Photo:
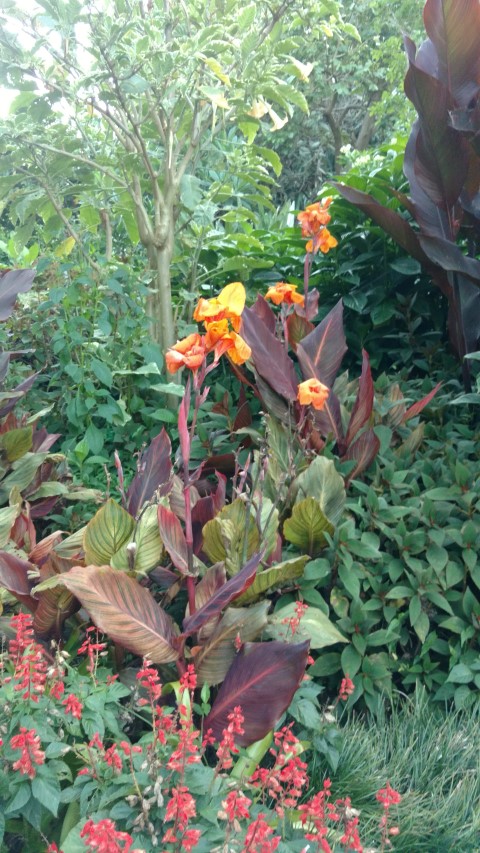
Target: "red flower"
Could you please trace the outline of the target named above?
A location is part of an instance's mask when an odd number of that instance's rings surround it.
[[[40,748],[40,738],[35,729],[28,730],[21,726],[19,734],[11,738],[10,743],[11,749],[21,749],[21,757],[13,763],[13,769],[18,770],[22,775],[26,775],[32,780],[36,774],[36,769],[35,765],[42,765],[45,761],[45,753]]]
[[[227,728],[223,730],[223,735],[217,750],[218,765],[218,769],[228,769],[232,766],[233,762],[231,758],[231,754],[238,754],[238,749],[235,744],[235,734],[244,734],[243,724],[244,719],[240,705],[236,706],[233,711],[228,716],[228,724]]]
[[[231,791],[222,803],[224,809],[228,818],[231,823],[236,819],[250,819],[249,807],[253,801],[237,791]]]
[[[104,819],[95,824],[90,818],[84,826],[80,833],[80,837],[84,839],[85,846],[90,850],[100,853],[130,853],[131,848],[133,841],[132,837],[126,832],[121,832],[116,830],[115,823],[110,819]]]
[[[385,789],[381,789],[377,792],[376,797],[377,801],[381,803],[385,809],[389,809],[391,805],[400,803],[402,798],[399,792],[391,787],[389,782],[387,782]]]
[[[345,676],[342,680],[340,686],[338,696],[339,700],[346,701],[350,695],[352,695],[355,689],[355,686],[353,682],[346,673]]]
[[[82,714],[83,706],[82,702],[73,694],[69,694],[62,702],[62,705],[65,706],[65,712],[71,714],[75,718],[79,720],[82,718]]]
[[[246,834],[243,853],[272,853],[277,849],[281,839],[280,835],[271,837],[274,830],[269,826],[265,819],[265,815],[261,813],[256,820],[251,823]]]

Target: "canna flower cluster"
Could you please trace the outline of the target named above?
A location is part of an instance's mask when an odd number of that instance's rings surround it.
[[[193,315],[194,320],[204,325],[205,334],[193,333],[177,343],[166,352],[166,365],[169,373],[176,373],[182,366],[196,372],[201,366],[210,352],[214,352],[214,364],[225,354],[234,364],[243,364],[251,355],[250,348],[239,334],[241,323],[241,315],[245,306],[246,295],[244,285],[239,282],[233,282],[222,289],[218,296],[210,299],[200,298]]]
[[[273,302],[273,304],[278,305],[284,303],[288,305],[296,304],[304,306],[305,300],[304,295],[297,293],[297,285],[283,282],[279,282],[269,288],[264,298]]]
[[[302,236],[310,238],[306,244],[305,248],[307,253],[316,254],[319,250],[326,255],[331,248],[335,248],[339,243],[331,234],[326,227],[331,218],[328,209],[332,201],[332,197],[328,197],[322,201],[309,205],[304,211],[300,212],[297,218],[301,225],[302,229]]]

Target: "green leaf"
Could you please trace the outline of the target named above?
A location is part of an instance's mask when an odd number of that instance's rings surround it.
[[[451,682],[461,684],[467,684],[473,680],[473,673],[471,669],[466,665],[461,662],[453,667],[449,674],[447,678],[447,682]]]
[[[112,372],[108,366],[104,362],[97,359],[93,358],[91,362],[91,371],[98,380],[104,385],[109,388],[111,388],[113,380]]]
[[[32,793],[35,798],[52,814],[56,817],[58,812],[58,808],[60,804],[60,787],[56,781],[44,776],[37,774],[31,783]]]
[[[351,645],[348,645],[343,651],[341,655],[341,663],[344,674],[348,675],[351,679],[355,676],[361,667],[362,658],[358,651]]]
[[[269,590],[280,587],[288,582],[297,578],[302,577],[305,565],[309,559],[307,555],[288,560],[258,572],[253,583],[235,602],[235,606],[238,605],[250,604]]]
[[[286,539],[313,557],[317,555],[327,543],[326,534],[333,535],[334,527],[325,515],[319,502],[312,497],[308,497],[294,505],[292,515],[284,523],[283,532]]]
[[[321,456],[316,456],[311,463],[296,479],[294,485],[297,501],[309,497],[314,498],[320,506],[324,515],[335,528],[343,514],[346,497],[344,481],[336,469],[334,461]]]
[[[139,574],[146,574],[159,565],[163,551],[162,543],[159,531],[156,506],[149,506],[144,511],[132,535],[111,558],[109,563],[113,568],[123,570],[132,570]],[[129,561],[129,547],[135,542],[133,567]]]
[[[281,641],[297,643],[309,639],[312,650],[322,648],[338,643],[348,643],[348,641],[322,611],[317,608],[309,606],[301,618],[298,626],[293,634],[290,620],[296,618],[295,601],[276,611],[269,619],[269,623],[265,631],[267,635]]]
[[[422,643],[424,642],[428,634],[430,626],[430,621],[425,611],[422,611],[413,626],[416,633]]]
[[[108,565],[112,558],[131,537],[135,524],[133,517],[111,498],[95,515],[86,526],[83,541],[86,562],[97,566]]]
[[[0,435],[0,449],[5,451],[6,457],[9,462],[13,462],[24,456],[32,447],[33,426],[29,425],[24,427],[9,430]]]
[[[224,562],[227,573],[231,576],[237,573],[245,563],[260,548],[260,535],[253,511],[238,497],[230,504],[224,507],[216,517],[208,522],[203,528],[203,544],[202,549],[213,563]]]

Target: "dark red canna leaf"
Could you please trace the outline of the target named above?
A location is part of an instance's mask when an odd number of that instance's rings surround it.
[[[442,208],[448,210],[458,199],[467,175],[468,163],[468,147],[466,142],[458,132],[451,127],[449,120],[449,111],[454,106],[447,86],[439,80],[424,71],[417,61],[412,41],[405,39],[406,47],[409,58],[409,69],[405,78],[405,92],[416,108],[419,116],[420,122],[416,145],[415,173],[422,188],[429,198]]]
[[[429,264],[429,259],[421,247],[415,232],[406,220],[401,217],[397,212],[381,204],[370,195],[354,188],[335,182],[335,187],[345,199],[355,205],[378,224],[403,248],[413,257],[428,268]]]
[[[235,575],[215,592],[209,600],[191,616],[187,617],[183,623],[183,635],[188,636],[197,631],[208,621],[218,615],[234,600],[240,596],[254,581],[258,566],[263,556],[263,550],[253,555],[240,572]]]
[[[202,533],[203,528],[206,523],[214,518],[223,507],[225,503],[226,489],[226,477],[217,471],[215,471],[218,482],[216,490],[210,494],[199,499],[194,506],[192,510],[193,545],[195,554],[200,555],[203,540]]]
[[[439,382],[432,390],[432,391],[420,400],[415,403],[406,410],[402,418],[402,423],[404,423],[409,419],[416,416],[424,409],[437,393],[441,386],[443,382]]]
[[[228,725],[228,716],[236,706],[240,706],[244,717],[244,734],[237,736],[236,743],[241,746],[247,746],[264,737],[276,724],[289,705],[304,673],[308,654],[309,643],[293,644],[286,644],[279,642],[246,643],[234,660],[221,687],[210,712],[204,722],[205,730],[212,729],[213,735],[217,740],[221,739],[223,731]]]
[[[355,402],[351,414],[345,441],[347,448],[355,437],[360,429],[368,422],[372,414],[374,398],[374,388],[368,355],[366,351],[362,349],[362,372],[360,377],[358,390]]]
[[[66,619],[75,613],[80,609],[80,603],[76,597],[63,587],[59,586],[54,588],[46,590],[38,594],[38,605],[35,612],[33,622],[33,626],[36,636],[40,639],[60,638],[62,626]]]
[[[17,298],[20,293],[24,293],[30,290],[36,271],[28,269],[18,270],[4,270],[0,271],[0,322],[9,318],[12,312]]]
[[[183,574],[188,574],[188,550],[184,532],[179,519],[170,509],[160,504],[157,509],[160,536],[164,546],[170,556],[174,566]]]
[[[304,305],[296,304],[294,306],[295,313],[300,317],[303,317],[309,321],[312,321],[316,316],[318,312],[319,292],[316,288],[313,288],[308,291]]]
[[[275,334],[276,326],[276,316],[270,305],[262,294],[258,294],[256,301],[252,307],[252,311],[260,318],[267,328],[272,334]]]
[[[151,499],[158,488],[163,495],[167,493],[172,472],[171,457],[171,445],[170,440],[164,428],[158,435],[154,438],[147,449],[141,454],[138,470],[127,492],[128,511],[135,517],[145,502]]]
[[[252,361],[256,371],[268,384],[278,394],[290,401],[295,401],[297,394],[298,382],[293,363],[288,355],[284,346],[267,327],[259,316],[251,309],[245,308],[242,315],[242,336],[250,347],[252,351]]]
[[[346,452],[342,457],[342,461],[355,460],[355,466],[348,476],[347,483],[356,477],[362,472],[368,468],[375,458],[379,451],[380,447],[380,441],[372,429],[368,429],[357,438],[349,447]]]
[[[0,585],[13,595],[26,606],[31,611],[35,611],[38,602],[31,595],[31,590],[34,584],[28,577],[28,572],[34,572],[36,568],[33,564],[26,560],[21,559],[12,553],[4,551],[0,551]]]
[[[459,106],[467,107],[474,96],[478,94],[478,82],[480,78],[480,55],[478,37],[480,30],[480,5],[477,0],[427,0],[424,10],[424,20],[425,28],[435,48],[437,60],[436,67],[426,69],[440,78],[449,88]]]
[[[39,373],[36,372],[20,383],[8,393],[13,394],[10,400],[0,407],[0,417],[3,417],[13,410],[19,399],[21,399],[33,385]]]
[[[343,357],[347,349],[343,325],[343,303],[340,299],[337,304],[311,333],[304,338],[297,348],[297,354],[304,379],[316,378],[329,387],[332,387]]]
[[[288,315],[286,326],[287,324],[288,339],[289,343],[295,352],[297,349],[297,345],[309,334],[313,331],[315,327],[310,321],[296,313]]]

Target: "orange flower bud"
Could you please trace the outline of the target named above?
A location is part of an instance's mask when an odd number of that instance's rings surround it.
[[[301,405],[311,405],[318,410],[322,410],[329,395],[330,391],[328,387],[315,378],[311,378],[299,384],[298,389],[297,398]]]

